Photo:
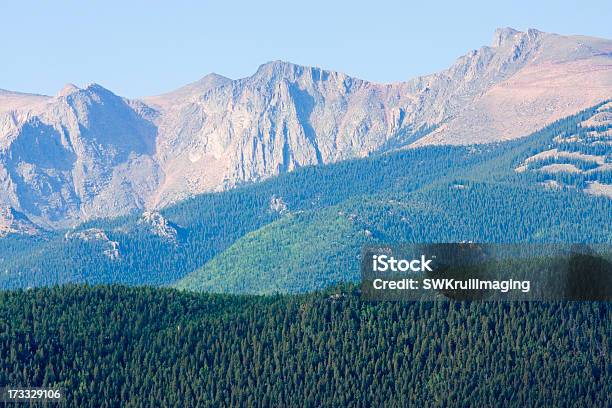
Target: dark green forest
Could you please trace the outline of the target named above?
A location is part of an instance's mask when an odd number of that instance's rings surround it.
[[[392,302],[370,303],[361,301],[357,287],[346,286],[306,295],[246,296],[197,294],[167,289],[102,286],[71,286],[0,292],[0,384],[62,387],[68,399],[58,406],[101,407],[206,406],[301,407],[454,406],[551,406],[604,407],[610,405],[612,364],[610,357],[612,318],[609,303],[570,302],[554,303],[528,302]]]

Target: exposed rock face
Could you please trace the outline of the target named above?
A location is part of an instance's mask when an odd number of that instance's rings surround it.
[[[3,206],[0,209],[0,237],[3,237],[9,234],[16,234],[33,236],[34,235],[39,235],[42,231],[23,214],[15,210],[13,207]]]
[[[470,143],[510,139],[528,134],[555,120],[592,105],[612,95],[612,42],[586,37],[567,37],[530,30],[526,34],[506,27],[495,32],[493,46],[469,52],[446,71],[397,84],[376,84],[349,77],[344,74],[277,61],[263,65],[252,77],[234,81],[214,76],[164,96],[144,99],[160,109],[160,141],[158,149],[166,176],[165,182],[151,201],[151,205],[164,205],[188,195],[212,189],[230,187],[241,182],[256,180],[306,165],[327,163],[354,157],[362,157],[381,149],[414,145],[448,143]]]
[[[269,207],[270,212],[275,212],[279,214],[283,214],[287,212],[288,210],[288,206],[286,202],[284,201],[282,197],[279,197],[275,195],[273,195],[270,200]]]
[[[419,140],[415,145],[438,144],[463,144],[471,142],[481,143],[493,140],[507,140],[528,134],[556,120],[612,97],[612,41],[582,36],[566,36],[544,33],[531,29],[524,33],[507,28],[496,30],[493,47],[484,47],[470,55],[459,59],[452,70],[472,72],[475,79],[468,86],[479,93],[454,111],[435,131]]]
[[[152,233],[174,243],[178,243],[179,229],[181,228],[169,221],[162,215],[158,212],[154,211],[145,211],[137,223],[140,225],[146,226],[150,231]]]
[[[391,115],[381,101],[378,86],[337,73],[280,62],[274,62],[262,66],[252,77],[224,83],[220,86],[193,97],[185,103],[177,103],[162,107],[159,124],[160,134],[158,154],[167,178],[150,204],[163,205],[201,191],[230,187],[245,181],[254,181],[303,166],[326,163],[352,157],[363,156],[380,147],[391,133],[387,126],[387,117]]]
[[[65,240],[80,240],[85,242],[92,241],[97,241],[103,244],[103,254],[112,260],[118,260],[121,256],[119,249],[119,242],[110,240],[105,231],[98,228],[90,228],[85,230],[75,231],[70,231],[65,234]]]
[[[41,226],[56,227],[72,225],[90,218],[118,215],[137,210],[158,208],[194,194],[228,188],[244,182],[254,181],[307,165],[314,165],[363,156],[383,150],[429,144],[483,142],[521,137],[555,120],[612,97],[612,41],[576,36],[568,37],[531,30],[525,33],[507,28],[496,31],[492,46],[469,52],[446,71],[397,84],[377,84],[350,77],[344,74],[277,61],[262,65],[253,76],[235,81],[215,74],[167,94],[130,102],[95,84],[83,89],[68,84],[55,98],[0,91],[0,205],[11,206]]]
[[[125,213],[144,206],[146,198],[152,194],[159,184],[161,173],[155,158],[155,145],[157,130],[151,119],[154,112],[143,104],[126,100],[97,85],[91,85],[85,89],[66,87],[56,98],[49,98],[44,105],[37,105],[30,111],[14,111],[0,116],[0,177],[0,205],[10,205],[24,212],[34,221],[42,225],[63,226],[78,220]]]
[[[49,97],[41,95],[35,95],[9,91],[0,89],[0,114],[23,109],[28,110],[46,103]]]

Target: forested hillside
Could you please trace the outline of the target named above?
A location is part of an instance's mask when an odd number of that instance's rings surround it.
[[[152,225],[140,213],[116,219],[92,221],[73,230],[44,234],[36,237],[10,235],[0,240],[0,288],[36,286],[71,282],[167,285],[180,281],[180,287],[210,290],[261,292],[310,290],[342,280],[355,278],[356,250],[361,243],[371,241],[449,241],[466,239],[501,242],[529,241],[572,242],[609,242],[612,199],[584,194],[586,179],[578,183],[559,183],[554,189],[547,184],[562,176],[535,171],[517,171],[531,158],[554,148],[573,134],[590,135],[593,128],[603,135],[594,141],[600,163],[593,174],[605,175],[610,153],[605,134],[612,125],[606,122],[588,123],[610,104],[601,104],[571,117],[559,121],[528,137],[510,142],[459,147],[447,146],[418,148],[324,166],[306,167],[266,181],[219,193],[201,195],[162,210],[163,224]],[[269,258],[272,248],[287,256],[287,267],[279,271],[279,264]],[[331,269],[323,265],[323,260],[331,264]],[[274,277],[268,271],[278,272]]]
[[[593,111],[592,115],[581,121],[577,121],[553,138],[547,149],[540,151],[529,157],[515,170],[521,172],[528,171],[535,175],[543,184],[553,188],[561,188],[569,186],[582,189],[592,194],[606,195],[612,198],[612,103],[607,103],[598,107]]]
[[[563,177],[561,173],[549,175],[530,171],[515,171],[519,164],[558,145],[559,138],[591,132],[595,127],[582,125],[608,105],[601,105],[555,124],[519,142],[488,146],[486,158],[463,168],[455,168],[429,183],[411,191],[395,189],[381,189],[367,195],[357,195],[324,210],[317,209],[291,214],[241,238],[198,270],[178,282],[176,286],[184,289],[241,293],[299,292],[323,288],[331,284],[344,281],[356,281],[359,277],[359,254],[363,243],[431,242],[555,242],[559,243],[612,242],[612,200],[606,197],[589,196],[580,192],[587,182],[561,185],[553,189],[541,183]],[[601,161],[609,160],[611,149],[598,138],[591,149],[598,149]],[[583,177],[599,177],[608,171],[604,164]],[[599,123],[597,129],[612,127]],[[471,149],[483,149],[481,145]]]
[[[197,271],[177,283],[178,288],[213,292],[248,293],[300,292],[323,288],[337,282],[356,281],[360,278],[360,251],[363,244],[388,243],[460,242],[464,241],[510,243],[519,242],[552,242],[559,243],[612,242],[612,200],[567,192],[543,191],[535,187],[462,181],[441,185],[434,189],[405,194],[388,194],[352,199],[324,210],[290,214],[240,239]]]
[[[171,283],[196,269],[245,234],[280,218],[283,214],[311,209],[318,210],[356,196],[367,195],[380,191],[412,191],[456,171],[485,159],[490,147],[484,147],[479,153],[467,148],[441,147],[406,151],[387,156],[346,162],[322,167],[310,167],[260,183],[221,193],[207,194],[179,203],[162,211],[163,216],[182,227],[182,232],[175,242],[153,233],[151,229],[139,222],[140,214],[114,219],[89,222],[68,233],[75,238],[67,239],[66,232],[55,232],[35,238],[27,236],[10,236],[0,239],[0,288],[35,286],[71,282],[145,284],[162,285]],[[108,257],[109,242],[117,242],[118,257]],[[79,232],[86,232],[92,239],[80,238]],[[107,239],[102,239],[95,231],[104,231]]]
[[[301,296],[254,297],[195,294],[165,289],[69,286],[55,288],[0,292],[0,384],[62,387],[68,398],[61,406],[99,407],[206,406],[396,406],[579,406],[608,407],[612,388],[609,354],[612,332],[610,303],[567,302],[477,303],[463,302],[365,303],[360,300],[357,288],[349,286]]]

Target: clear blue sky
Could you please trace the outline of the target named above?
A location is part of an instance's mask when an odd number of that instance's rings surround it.
[[[132,97],[156,94],[176,88],[212,72],[235,78],[251,75],[261,63],[278,59],[337,70],[365,79],[381,82],[398,81],[444,69],[466,51],[490,44],[495,27],[508,26],[523,30],[531,27],[563,34],[583,34],[612,39],[612,1],[463,1],[333,1],[197,1],[140,1],[24,0],[4,3],[0,8],[2,19],[0,26],[2,61],[0,65],[0,88],[55,95],[64,84],[70,82],[80,85],[97,82],[121,95]]]

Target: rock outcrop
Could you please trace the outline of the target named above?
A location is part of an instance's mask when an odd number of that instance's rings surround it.
[[[12,234],[32,236],[38,235],[42,233],[41,229],[29,220],[28,217],[11,207],[5,206],[0,206],[0,237],[3,237]]]
[[[102,245],[102,254],[112,260],[116,260],[120,259],[121,255],[119,248],[119,243],[110,239],[104,230],[97,228],[90,228],[82,230],[72,230],[66,233],[64,238],[67,240],[79,240],[85,242],[93,241],[98,242]]]
[[[179,235],[181,228],[177,225],[167,220],[163,215],[156,211],[145,211],[138,221],[138,225],[146,227],[149,231],[151,233],[171,242],[176,244],[178,243]]]

